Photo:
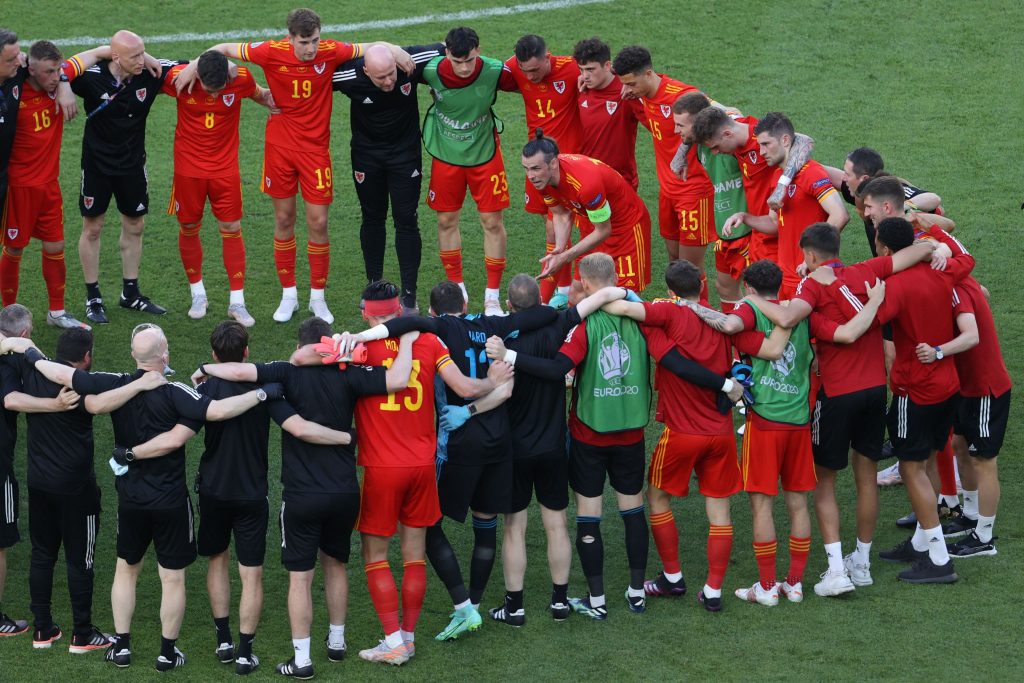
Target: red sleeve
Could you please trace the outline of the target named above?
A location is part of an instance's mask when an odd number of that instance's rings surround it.
[[[262,66],[267,63],[270,52],[271,45],[270,41],[261,41],[253,43],[244,43],[240,44],[238,57],[243,60],[251,62]]]
[[[331,64],[330,68],[332,71],[340,64],[351,59],[361,56],[361,50],[351,43],[336,40],[333,54],[329,62]]]
[[[168,73],[162,84],[161,89],[163,93],[176,98],[178,93],[172,81],[179,72],[184,69],[186,65],[176,65]]]
[[[893,272],[892,257],[876,257],[863,262],[857,265],[870,271],[876,278],[885,279],[891,276]]]
[[[756,356],[759,352],[767,336],[763,332],[752,330],[739,333],[732,336],[732,342],[739,352],[751,356]]]
[[[937,241],[948,246],[952,252],[954,256],[965,255],[969,253],[965,246],[958,240],[954,236],[935,225],[931,225],[927,233],[928,235]]]
[[[834,339],[835,334],[840,325],[837,323],[818,313],[812,313],[810,317],[810,323],[809,327],[811,336],[816,339],[832,342]]]
[[[748,304],[740,306],[733,311],[733,314],[737,315],[742,320],[745,331],[753,330],[756,326],[756,316],[752,307]]]
[[[515,60],[514,55],[507,60],[499,78],[498,89],[504,92],[519,92],[519,87],[512,72],[510,64]]]
[[[244,68],[239,70],[238,83],[239,91],[238,96],[242,98],[248,98],[255,94],[257,85],[251,71]],[[172,77],[165,80],[165,86],[171,79]]]
[[[645,326],[664,328],[671,319],[672,309],[676,304],[667,301],[657,303],[643,302],[643,306],[645,311]]]
[[[963,289],[953,288],[953,308],[954,316],[967,313],[971,314],[975,314],[975,309],[973,300],[969,292]]]
[[[801,280],[797,287],[795,298],[799,299],[807,303],[813,310],[817,305],[821,293],[821,284],[810,277],[806,277]]]
[[[61,63],[61,69],[63,73],[67,78],[69,83],[74,80],[85,71],[84,65],[76,55]]]
[[[832,184],[827,172],[820,164],[808,164],[801,172],[795,181],[801,188],[816,199],[819,203],[829,194],[836,191]]]
[[[586,321],[584,319],[581,323],[573,327],[569,332],[559,351],[559,352],[567,357],[576,365],[580,363],[586,355],[587,349],[587,337],[585,326]]]

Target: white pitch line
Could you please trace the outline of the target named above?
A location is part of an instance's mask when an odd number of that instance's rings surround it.
[[[562,9],[595,4],[607,4],[615,0],[548,0],[546,1],[448,13],[430,14],[401,18],[377,20],[356,23],[323,25],[321,30],[325,34],[342,34],[371,29],[386,29],[433,23],[450,23],[489,17],[516,15],[531,12]],[[284,35],[285,27],[203,33],[183,33],[143,36],[144,41],[149,44],[192,42],[219,42],[278,37]],[[109,42],[110,36],[77,36],[51,40],[58,45],[104,45]],[[35,40],[23,40],[23,44],[30,45]]]

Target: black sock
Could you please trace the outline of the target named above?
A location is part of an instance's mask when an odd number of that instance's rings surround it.
[[[239,640],[238,647],[236,651],[236,658],[244,657],[245,658],[250,658],[252,653],[252,647],[255,636],[255,634],[248,634],[239,632]]]
[[[130,633],[116,633],[116,640],[117,650],[126,649],[130,650],[131,648]]]
[[[138,279],[132,279],[124,278],[123,281],[122,296],[127,299],[134,299],[140,295],[138,284]]]
[[[567,596],[568,590],[568,584],[552,584],[552,589],[551,604],[567,604],[568,600]]]
[[[175,651],[174,653],[176,639],[169,639],[161,636],[161,656],[173,662],[175,658]]]
[[[470,599],[461,572],[456,555],[439,522],[436,526],[428,527],[426,537],[426,553],[432,567],[449,591],[453,604],[458,605]]]
[[[226,617],[213,619],[216,628],[218,644],[227,643],[232,643],[232,640],[230,626],[230,616]]]
[[[644,585],[649,549],[649,533],[643,505],[619,512],[624,524],[626,550],[628,563],[630,570],[630,587],[634,589],[641,589]]]
[[[514,612],[523,608],[524,594],[523,589],[518,591],[506,591],[505,603],[506,611],[509,612]]]
[[[469,597],[473,604],[479,604],[493,569],[496,553],[496,543],[497,517],[489,519],[482,519],[473,517],[474,544],[471,560]]]
[[[98,282],[93,282],[91,283],[85,283],[87,294],[87,299],[102,299],[102,296]]]
[[[583,572],[588,584],[589,593],[594,596],[604,596],[603,573],[603,541],[600,528],[600,517],[577,516],[577,529],[576,546]]]

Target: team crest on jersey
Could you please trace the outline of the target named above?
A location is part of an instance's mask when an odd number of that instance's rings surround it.
[[[796,186],[792,184],[788,186],[788,193],[789,197],[791,197],[795,196],[796,188]]]
[[[147,96],[147,92],[148,92],[147,88],[140,88],[135,91],[135,94],[139,102],[145,102]]]
[[[660,109],[662,114],[665,118],[669,118],[671,115],[671,106],[662,104],[664,105],[660,105]]]
[[[557,93],[562,94],[565,90],[565,83],[564,79],[559,81],[555,81],[552,85]]]
[[[8,238],[12,240],[16,239],[19,233],[19,228],[8,228],[7,231]]]
[[[357,183],[363,183],[365,179],[365,172],[354,171],[354,177]]]
[[[94,203],[94,197],[88,196],[83,196],[83,204],[86,209],[91,209]]]
[[[758,155],[757,151],[751,151],[747,153],[750,160],[752,164],[757,164],[758,162]]]
[[[435,191],[431,188],[428,192],[429,200],[434,201],[436,196]]]
[[[180,205],[178,201],[176,199],[175,202],[175,214],[177,214],[180,210]]]
[[[271,185],[271,180],[269,177],[265,177],[265,188],[269,189]]]
[[[15,85],[12,89],[12,93],[14,100],[18,100],[20,96],[20,91],[19,86]]]
[[[326,68],[326,62],[322,62],[314,65],[313,68],[318,75],[323,74]]]
[[[612,101],[606,101],[606,109],[609,115],[613,115],[616,111],[618,106],[618,102]]]
[[[54,93],[47,93],[47,95],[51,100],[55,100],[56,98],[56,92],[52,92]]]
[[[525,200],[524,198],[524,204],[529,204],[530,202],[530,196],[528,192],[524,193]]]
[[[230,107],[232,106],[235,100],[235,94],[226,94],[222,95],[222,100],[225,106]]]
[[[407,96],[411,93],[412,87],[412,83],[406,83],[399,87],[402,94]]]

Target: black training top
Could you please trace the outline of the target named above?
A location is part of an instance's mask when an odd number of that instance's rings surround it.
[[[0,191],[4,191],[0,198],[0,206],[2,206],[6,195],[8,167],[16,129],[17,117],[23,85],[28,75],[28,69],[24,67],[19,67],[16,74],[10,78],[0,83]]]
[[[267,404],[261,404],[232,419],[208,423],[205,427],[205,449],[200,461],[197,477],[197,489],[201,495],[228,501],[256,501],[266,499],[268,492],[268,450],[270,415]],[[258,388],[256,384],[229,381],[217,378],[211,378],[197,387],[199,394],[215,400],[241,395]]]

